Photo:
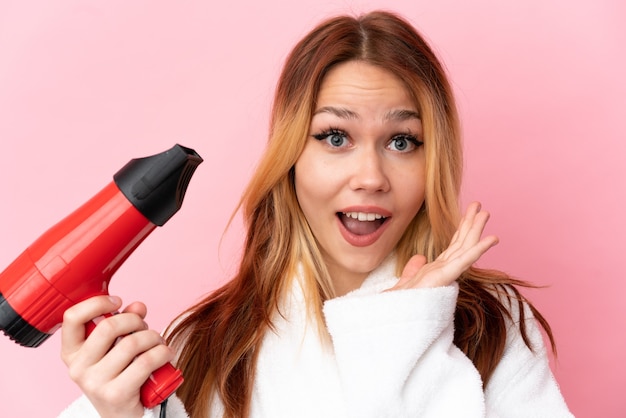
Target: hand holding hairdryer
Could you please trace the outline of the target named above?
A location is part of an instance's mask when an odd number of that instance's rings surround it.
[[[44,233],[0,274],[0,329],[18,344],[36,348],[60,327],[65,310],[77,303],[96,295],[107,295],[111,277],[128,257],[155,228],[164,224],[180,209],[189,182],[196,168],[203,160],[194,150],[178,145],[162,153],[132,160],[114,175],[114,180],[74,212]],[[169,397],[183,382],[182,374],[169,363],[154,372],[141,389],[141,403],[150,409]],[[88,333],[94,328],[88,326]]]

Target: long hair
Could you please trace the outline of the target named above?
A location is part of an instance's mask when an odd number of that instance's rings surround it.
[[[357,17],[341,16],[322,22],[298,43],[287,58],[275,92],[267,149],[240,202],[247,233],[239,270],[228,283],[188,310],[169,334],[168,340],[180,353],[178,364],[185,376],[185,382],[177,392],[192,418],[205,417],[216,395],[224,405],[226,417],[246,417],[249,412],[257,355],[263,336],[272,326],[272,317],[278,313],[279,302],[289,287],[297,266],[301,266],[309,311],[318,323],[323,324],[322,303],[334,295],[334,290],[315,239],[299,206],[294,189],[294,166],[304,147],[321,82],[328,70],[336,64],[352,60],[359,60],[384,68],[403,80],[420,113],[423,129],[426,164],[425,203],[402,236],[396,248],[398,273],[413,254],[423,254],[431,262],[447,247],[460,219],[458,198],[461,184],[462,156],[459,122],[452,91],[443,67],[427,43],[408,22],[389,12],[377,11]],[[527,285],[500,272],[471,268],[458,279],[460,289],[455,316],[455,343],[473,362],[486,384],[503,354],[506,337],[506,319],[510,314],[503,300],[522,305],[526,300],[512,285]],[[534,315],[545,329],[553,344],[550,328],[542,316],[529,304]],[[520,332],[529,345],[521,311]],[[319,331],[322,339],[325,331],[322,325]]]

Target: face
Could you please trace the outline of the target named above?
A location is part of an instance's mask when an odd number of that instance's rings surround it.
[[[424,202],[425,158],[422,142],[422,126],[417,109],[401,80],[387,70],[359,61],[350,61],[331,68],[322,82],[305,147],[295,166],[295,185],[298,201],[316,238],[338,294],[342,294],[360,286],[365,277],[393,251],[408,225]]]

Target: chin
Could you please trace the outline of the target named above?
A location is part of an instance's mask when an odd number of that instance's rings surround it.
[[[353,272],[355,274],[360,274],[367,275],[379,267],[386,258],[388,256],[375,256],[367,255],[362,257],[354,258],[348,263],[344,263],[346,270]]]

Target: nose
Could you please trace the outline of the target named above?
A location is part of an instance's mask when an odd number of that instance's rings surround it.
[[[350,187],[354,190],[361,190],[372,193],[377,192],[385,192],[389,190],[390,184],[386,171],[384,158],[375,148],[365,148],[354,154],[354,161],[349,162],[352,166],[352,175],[350,181]]]

